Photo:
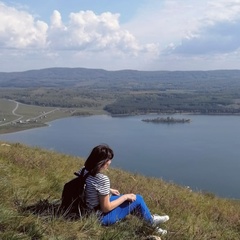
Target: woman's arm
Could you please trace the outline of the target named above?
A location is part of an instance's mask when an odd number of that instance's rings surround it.
[[[134,194],[124,194],[115,200],[110,202],[110,200],[109,195],[100,196],[100,205],[102,212],[106,213],[114,209],[120,205],[124,202],[127,201],[131,201],[131,202],[136,200],[136,195]]]
[[[116,189],[111,189],[110,187],[110,192],[111,194],[119,196],[120,194],[118,190]]]

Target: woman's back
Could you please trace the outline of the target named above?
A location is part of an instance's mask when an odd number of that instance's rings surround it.
[[[100,202],[99,199],[99,195],[105,196],[103,195],[109,195],[110,191],[110,182],[109,178],[105,175],[101,173],[97,173],[95,176],[89,175],[86,180],[86,186],[85,190],[86,196],[86,203],[88,208],[93,209],[99,206]]]

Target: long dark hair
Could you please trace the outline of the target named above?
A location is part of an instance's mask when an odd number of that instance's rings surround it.
[[[94,176],[97,174],[107,161],[111,160],[114,156],[113,150],[107,145],[105,144],[101,144],[103,145],[99,145],[93,148],[90,154],[85,162],[85,169],[90,172],[91,175]]]

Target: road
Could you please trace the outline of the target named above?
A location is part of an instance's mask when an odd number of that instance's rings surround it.
[[[23,117],[23,116],[16,113],[17,108],[18,110],[19,104],[19,103],[13,100],[8,100],[13,102],[17,104],[16,105],[14,109],[13,108],[12,113],[13,115],[18,117],[18,118],[12,121],[6,122],[2,124],[0,124],[0,126],[8,125],[14,122],[21,120]]]
[[[14,102],[16,105],[14,109],[13,108],[12,113],[13,115],[18,117],[18,118],[12,121],[6,122],[5,122],[1,124],[0,125],[1,126],[10,125],[8,124],[16,123],[16,122],[21,120],[24,116],[22,115],[17,114],[16,112],[19,106],[19,102],[12,100],[8,100]],[[51,113],[57,111],[55,110],[59,110],[59,108],[57,108],[50,111],[46,112],[45,112],[35,117],[31,118],[31,120],[35,120],[43,116],[45,116]]]

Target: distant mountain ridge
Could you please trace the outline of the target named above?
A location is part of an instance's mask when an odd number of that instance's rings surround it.
[[[149,71],[127,70],[109,71],[101,69],[75,68],[45,68],[47,69],[31,70],[20,72],[0,72],[0,87],[18,87],[22,88],[37,87],[72,87],[79,86],[79,84],[84,83],[84,85],[90,85],[98,83],[114,83],[118,84],[119,82],[123,83],[134,82],[138,83],[145,82],[152,83],[156,82],[177,83],[182,82],[186,83],[207,82],[213,82],[234,84],[238,84],[240,81],[240,70],[222,70],[200,71]]]

